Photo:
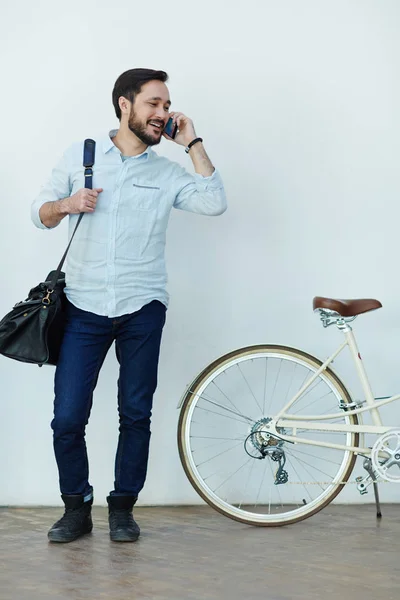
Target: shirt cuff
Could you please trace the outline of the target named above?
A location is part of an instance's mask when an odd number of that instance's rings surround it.
[[[204,176],[195,172],[194,176],[197,183],[203,183],[206,189],[210,188],[213,189],[218,189],[223,188],[223,184],[222,179],[218,171],[215,169],[211,176]]]
[[[32,206],[31,217],[32,221],[37,228],[42,229],[48,230],[53,229],[52,227],[48,227],[41,221],[39,213],[41,206],[39,208],[33,207]]]

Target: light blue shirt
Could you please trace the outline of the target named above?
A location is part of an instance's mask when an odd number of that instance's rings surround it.
[[[226,209],[227,205],[222,179],[216,170],[209,178],[189,173],[178,164],[158,155],[149,147],[143,154],[123,160],[120,152],[111,139],[118,131],[113,130],[103,139],[97,141],[93,181],[93,188],[103,188],[103,192],[99,195],[95,212],[84,214],[67,256],[65,293],[70,301],[79,308],[100,315],[115,317],[134,312],[153,300],[159,300],[168,307],[167,279],[165,256],[166,229],[172,207],[204,215],[221,215]],[[31,216],[34,223],[38,228],[49,229],[40,221],[39,210],[44,203],[69,197],[84,186],[83,141],[71,146],[54,169],[50,178],[32,204]],[[71,236],[79,215],[69,215],[69,236]]]

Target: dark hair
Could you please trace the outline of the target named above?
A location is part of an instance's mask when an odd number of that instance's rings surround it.
[[[116,81],[114,87],[112,94],[112,100],[116,115],[119,120],[121,119],[121,112],[118,101],[121,96],[126,98],[133,104],[136,94],[140,93],[142,86],[146,83],[153,80],[158,80],[164,83],[168,80],[168,76],[166,72],[158,70],[136,68],[129,70],[121,74]]]

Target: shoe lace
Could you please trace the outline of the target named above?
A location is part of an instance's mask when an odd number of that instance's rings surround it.
[[[70,526],[74,527],[75,526],[79,526],[82,522],[85,516],[85,512],[80,509],[66,509],[64,514],[62,518],[56,523],[56,526],[65,526],[69,527]]]
[[[110,514],[110,523],[113,529],[126,528],[134,528],[134,521],[132,513],[130,510],[112,510]]]

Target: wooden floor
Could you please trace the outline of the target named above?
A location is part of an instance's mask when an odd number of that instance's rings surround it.
[[[0,509],[0,600],[79,600],[84,599],[135,600],[139,599],[166,600],[238,599],[249,600],[323,600],[327,598],[345,600],[400,600],[400,506],[383,505],[383,520],[377,522],[372,506],[330,506],[311,519],[283,528],[261,528],[249,527],[225,518],[207,507],[137,508],[135,515],[142,529],[142,536],[136,544],[116,544],[109,541],[106,508],[94,507],[94,531],[90,536],[65,545],[47,544],[46,531],[60,515],[60,509]]]

